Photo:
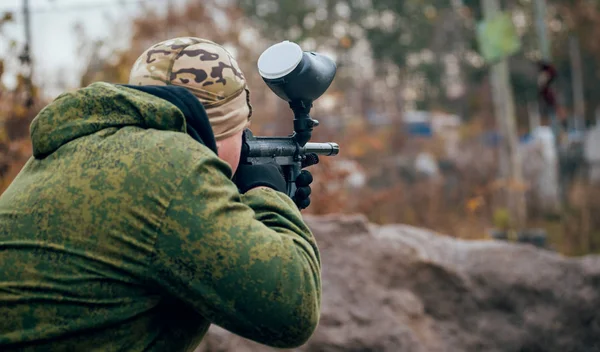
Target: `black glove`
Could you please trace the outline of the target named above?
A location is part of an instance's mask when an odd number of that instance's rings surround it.
[[[313,177],[311,173],[306,170],[302,170],[296,179],[296,192],[292,198],[300,210],[307,208],[310,204],[311,189],[310,185],[313,181]],[[302,162],[302,167],[303,169],[310,166],[315,165],[319,163],[319,158],[317,154],[310,153],[306,155]]]
[[[312,173],[306,170],[302,170],[296,179],[296,192],[292,198],[293,200],[300,210],[307,208],[310,204],[310,198],[311,190],[310,185],[313,181]]]
[[[256,187],[263,186],[285,193],[286,191],[286,182],[280,167],[274,163],[270,163],[268,164],[250,165],[244,164],[240,164],[237,169],[236,173],[233,178],[233,182],[238,186],[240,193],[245,193],[251,189]]]
[[[261,186],[265,186],[286,194],[287,188],[286,181],[281,167],[275,163],[252,165],[244,164],[239,164],[236,173],[232,179],[241,193],[245,193],[250,189]],[[310,185],[313,181],[312,174],[306,170],[302,170],[296,179],[296,190],[292,198],[294,202],[300,210],[307,208],[310,204],[310,200],[311,190]],[[308,154],[302,163],[302,168],[318,164],[319,160],[318,155],[314,154]]]

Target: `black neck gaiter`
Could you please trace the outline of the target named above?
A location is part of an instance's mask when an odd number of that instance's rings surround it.
[[[209,122],[208,116],[203,106],[198,99],[190,92],[184,88],[176,86],[151,86],[121,85],[128,88],[139,90],[170,102],[174,105],[184,114],[186,121],[188,134],[195,140],[207,147],[217,154],[217,149],[216,142],[212,128]]]

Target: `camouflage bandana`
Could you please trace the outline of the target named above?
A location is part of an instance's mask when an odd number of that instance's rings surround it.
[[[197,97],[206,109],[216,140],[222,140],[237,133],[246,127],[252,114],[252,108],[249,101],[249,92],[245,78],[236,61],[223,47],[211,41],[193,37],[180,37],[159,43],[146,50],[136,61],[130,73],[129,84],[134,85],[172,85],[184,87]]]

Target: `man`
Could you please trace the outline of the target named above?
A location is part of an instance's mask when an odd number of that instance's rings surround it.
[[[198,345],[212,323],[251,340],[274,347],[290,348],[304,344],[318,325],[320,306],[320,258],[316,242],[301,216],[299,208],[284,192],[285,182],[275,165],[260,166],[240,165],[241,137],[251,115],[245,79],[234,59],[218,44],[197,38],[178,38],[155,45],[140,56],[131,73],[130,85],[116,85],[100,82],[61,96],[42,110],[31,124],[33,156],[0,199],[0,351],[191,351]],[[305,179],[294,199],[302,207],[307,205],[310,179]]]

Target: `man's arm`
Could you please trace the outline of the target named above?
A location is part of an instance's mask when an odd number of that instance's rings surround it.
[[[211,322],[241,336],[269,346],[284,348],[292,348],[304,344],[316,329],[320,313],[321,268],[318,249],[311,232],[304,222],[295,204],[285,194],[261,187],[240,195],[236,187],[227,176],[228,166],[215,156],[200,161],[180,186],[168,209],[156,241],[154,256],[151,263],[151,273],[158,284],[170,294],[189,304]]]

